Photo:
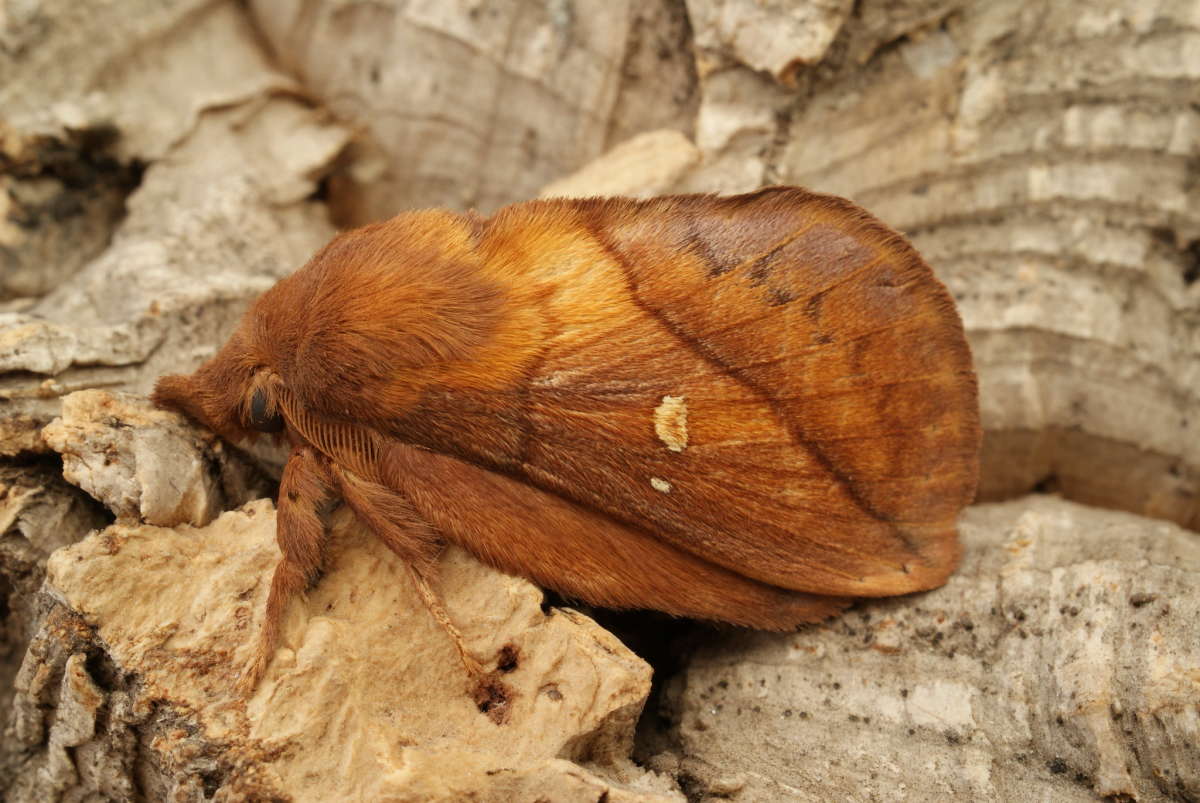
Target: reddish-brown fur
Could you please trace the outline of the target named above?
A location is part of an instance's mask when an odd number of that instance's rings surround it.
[[[975,493],[980,433],[975,379],[962,327],[949,295],[908,242],[848,201],[792,188],[771,188],[744,196],[540,201],[509,206],[487,221],[442,211],[415,212],[341,235],[256,301],[227,345],[193,375],[162,378],[153,398],[236,440],[266,429],[253,411],[282,422],[294,450],[280,486],[278,536],[282,557],[273,582],[258,657],[245,678],[253,686],[274,649],[284,604],[321,568],[323,532],[317,509],[335,493],[410,566],[424,598],[475,670],[429,583],[442,541],[454,541],[494,566],[589,602],[782,630],[835,613],[855,597],[901,594],[940,586],[957,563],[956,516]]]

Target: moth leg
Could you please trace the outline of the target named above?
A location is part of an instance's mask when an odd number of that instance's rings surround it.
[[[282,555],[275,569],[267,602],[265,616],[255,656],[238,681],[238,688],[247,695],[253,692],[269,664],[277,645],[282,621],[288,603],[316,580],[324,560],[326,547],[325,528],[319,511],[329,496],[329,475],[321,457],[308,447],[298,447],[292,451],[283,471],[277,503],[277,542]]]
[[[431,585],[430,578],[425,570],[410,564],[409,569],[417,591],[430,614],[448,635],[454,645],[464,667],[477,686],[486,680],[487,674],[480,662],[467,651],[463,637],[451,620],[442,603],[440,596]]]
[[[406,563],[417,591],[429,612],[448,635],[469,675],[477,687],[488,677],[481,663],[467,651],[463,637],[451,620],[431,581],[436,573],[436,558],[442,548],[442,540],[432,526],[422,518],[403,494],[362,478],[333,463],[332,469],[343,498],[349,506],[383,543]]]

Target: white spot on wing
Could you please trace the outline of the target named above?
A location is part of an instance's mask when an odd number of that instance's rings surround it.
[[[664,479],[657,477],[650,477],[650,484],[654,489],[663,493],[670,493],[672,489],[671,483]]]
[[[688,446],[687,416],[688,410],[684,397],[680,396],[665,395],[653,414],[655,431],[660,440],[672,451],[681,452]]]

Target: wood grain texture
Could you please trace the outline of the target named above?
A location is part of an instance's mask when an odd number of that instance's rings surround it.
[[[493,565],[585,601],[781,630],[830,615],[854,597],[900,594],[940,586],[959,560],[955,518],[975,493],[980,433],[976,384],[960,321],[947,292],[904,239],[847,201],[792,188],[771,188],[747,195],[540,201],[513,205],[487,220],[440,211],[416,212],[343,234],[258,300],[224,350],[192,376],[161,379],[155,398],[236,439],[280,414],[292,445],[320,454],[355,510],[383,509],[389,491],[400,514],[359,514],[402,556],[426,555],[430,529]]]

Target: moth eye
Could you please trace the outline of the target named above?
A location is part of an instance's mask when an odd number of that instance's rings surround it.
[[[268,415],[267,408],[267,397],[265,391],[260,388],[255,390],[254,394],[251,400],[249,420],[248,424],[250,428],[260,432],[273,433],[282,431],[284,427],[284,422],[282,417],[278,412]]]

